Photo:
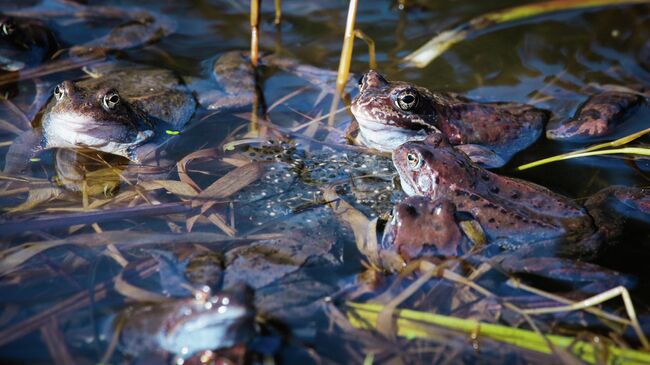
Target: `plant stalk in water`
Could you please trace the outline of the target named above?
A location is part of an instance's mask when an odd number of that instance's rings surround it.
[[[600,155],[615,154],[629,154],[645,156],[650,156],[650,149],[641,147],[629,147],[617,148],[633,141],[649,133],[650,133],[650,128],[648,128],[610,142],[598,144],[584,149],[550,157],[516,167],[519,171],[542,165],[549,163],[580,157],[584,157]],[[609,147],[615,147],[610,149],[603,149]]]
[[[357,0],[350,0],[345,32],[344,38],[338,70],[338,74],[336,84],[338,93],[342,94],[347,83],[353,50],[353,46],[355,34],[354,35],[355,20],[358,2]]]
[[[256,68],[258,64],[259,52],[259,25],[260,15],[259,13],[261,0],[251,0],[250,5],[251,5],[250,12],[251,38],[251,49],[250,54],[251,62]]]
[[[625,4],[631,4],[648,3],[648,0],[551,0],[548,1],[517,6],[484,14],[458,26],[452,29],[441,32],[425,44],[404,58],[403,63],[408,66],[414,66],[420,68],[426,67],[432,61],[452,46],[472,36],[479,34],[479,32],[501,24],[528,19],[542,15],[555,12],[592,8]]]

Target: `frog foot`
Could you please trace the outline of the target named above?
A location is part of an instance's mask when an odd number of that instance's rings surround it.
[[[617,91],[604,91],[590,97],[578,110],[573,118],[567,122],[554,125],[549,127],[546,132],[546,138],[556,140],[579,141],[587,139],[609,135],[615,130],[615,127],[622,123],[630,115],[643,103],[644,98],[636,93]]]

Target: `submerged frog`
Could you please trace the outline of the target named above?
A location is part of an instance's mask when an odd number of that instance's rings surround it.
[[[578,109],[573,118],[567,121],[562,121],[548,126],[545,136],[549,139],[571,141],[581,141],[599,137],[606,136],[613,133],[618,125],[625,121],[646,99],[638,93],[619,91],[604,91],[596,94],[588,98]]]
[[[391,247],[407,260],[417,256],[426,248],[437,250],[439,246],[442,254],[461,254],[467,251],[467,239],[452,227],[462,220],[472,220],[480,225],[488,244],[494,244],[509,250],[538,247],[557,249],[558,255],[574,255],[589,257],[595,255],[601,243],[618,235],[618,223],[611,206],[603,207],[612,199],[630,211],[638,213],[641,219],[650,218],[650,191],[631,187],[610,187],[598,193],[588,200],[583,208],[569,198],[555,193],[541,186],[517,179],[500,176],[476,165],[462,152],[451,146],[440,133],[424,141],[407,142],[393,152],[393,161],[399,173],[402,187],[409,196],[423,196],[407,200],[395,208],[395,214],[386,231],[382,247]],[[423,221],[413,225],[418,220]]]
[[[117,330],[121,327],[119,335],[121,348],[124,353],[132,355],[141,355],[160,349],[181,358],[186,358],[203,351],[213,351],[230,347],[247,342],[255,336],[256,332],[255,318],[256,312],[253,305],[253,290],[245,285],[239,285],[220,292],[198,291],[194,297],[153,304],[142,304],[129,307],[117,315],[115,325]]]
[[[218,111],[233,108],[238,108],[253,104],[257,99],[262,105],[264,101],[259,84],[256,80],[256,72],[251,63],[249,53],[235,50],[224,53],[203,62],[203,77],[192,81],[191,87],[197,91],[199,103],[207,109]],[[299,63],[296,59],[271,54],[262,56],[258,62],[261,68],[268,68],[279,69],[303,79],[310,84],[320,89],[330,88],[337,76],[336,72]]]
[[[17,71],[22,69],[27,66],[34,66],[38,65],[51,56],[58,50],[60,45],[52,31],[40,20],[31,18],[10,16],[5,14],[0,13],[0,69],[6,71]]]
[[[360,82],[360,93],[352,102],[351,109],[359,126],[359,141],[364,145],[383,151],[390,151],[407,141],[424,139],[430,134],[440,131],[445,134],[451,143],[468,153],[472,159],[489,167],[497,167],[503,165],[516,153],[533,143],[539,136],[548,117],[548,112],[524,104],[495,102],[489,103],[480,103],[452,93],[433,92],[406,82],[388,81],[378,73],[371,70],[363,76]]]
[[[46,108],[42,120],[42,126],[20,136],[9,151],[6,158],[5,172],[21,172],[25,167],[30,157],[40,149],[59,148],[78,148],[95,150],[125,157],[136,163],[163,164],[155,152],[166,137],[166,131],[178,131],[187,123],[194,112],[196,103],[190,91],[172,71],[144,66],[134,66],[105,65],[95,70],[100,76],[75,82],[65,81],[54,88],[53,99]]]

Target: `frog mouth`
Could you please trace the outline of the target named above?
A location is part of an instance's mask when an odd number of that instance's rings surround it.
[[[48,119],[43,123],[46,124],[51,128],[63,129],[84,130],[93,124],[97,124],[96,121],[80,114],[67,112],[69,113],[62,113],[54,115],[48,115]]]
[[[413,130],[383,123],[371,118],[356,117],[359,127],[359,138],[360,142],[369,147],[377,149],[385,152],[389,152],[406,142],[422,140],[426,139],[427,135],[426,130]]]

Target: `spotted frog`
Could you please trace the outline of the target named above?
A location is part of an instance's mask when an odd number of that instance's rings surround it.
[[[7,153],[5,171],[12,173],[23,172],[30,157],[41,149],[58,148],[76,148],[94,150],[121,156],[137,163],[159,161],[156,150],[166,137],[166,131],[178,131],[188,122],[196,107],[196,102],[191,92],[174,73],[168,70],[129,64],[106,64],[95,68],[95,77],[77,81],[65,81],[54,88],[52,99],[44,111],[41,128],[36,128],[21,135]]]
[[[430,134],[440,131],[448,138],[451,143],[464,151],[474,160],[488,167],[498,167],[504,164],[516,153],[533,143],[540,135],[549,116],[548,112],[525,104],[497,102],[483,103],[474,101],[452,93],[432,92],[424,88],[405,82],[389,81],[377,72],[370,70],[360,81],[360,94],[352,101],[351,110],[359,126],[358,141],[367,146],[383,151],[390,151],[407,141],[424,139]]]
[[[471,245],[462,231],[455,226],[461,221],[473,221],[478,223],[488,243],[512,250],[527,247],[548,247],[556,249],[557,255],[589,257],[595,255],[601,243],[615,237],[619,232],[618,216],[612,208],[612,199],[617,210],[636,213],[639,218],[647,220],[650,216],[650,191],[631,187],[613,186],[596,193],[582,207],[568,197],[557,194],[544,187],[528,182],[495,174],[476,165],[462,152],[452,147],[442,134],[434,134],[425,141],[411,141],[397,148],[393,154],[393,161],[399,173],[403,190],[411,197],[395,207],[393,217],[385,230],[382,247],[394,249],[407,261],[432,249],[439,254],[449,255],[464,254]]]

